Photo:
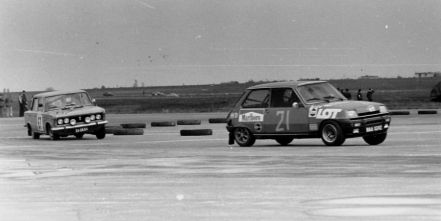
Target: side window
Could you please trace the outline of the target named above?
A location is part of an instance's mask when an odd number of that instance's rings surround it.
[[[272,89],[271,96],[271,107],[292,107],[292,104],[295,102],[300,102],[299,98],[298,97],[292,89],[293,88],[274,88],[276,89]]]
[[[269,103],[269,90],[267,89],[260,89],[258,90],[254,90],[249,93],[247,97],[242,104],[242,108],[264,108],[268,107]]]
[[[38,99],[38,110],[39,112],[43,112],[44,111],[43,98],[39,98],[41,99]]]
[[[38,107],[38,98],[34,98],[32,102],[32,111],[37,111]]]

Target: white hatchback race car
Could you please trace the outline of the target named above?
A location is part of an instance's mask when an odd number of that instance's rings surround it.
[[[373,102],[348,100],[334,87],[326,81],[313,81],[311,82],[281,82],[257,85],[247,89],[228,115],[227,120],[227,129],[229,133],[229,144],[237,143],[241,146],[252,146],[256,139],[275,139],[280,145],[287,145],[295,139],[302,138],[321,138],[326,145],[335,146],[342,145],[346,138],[362,137],[367,144],[374,145],[381,144],[386,138],[391,119],[388,110],[384,104]]]

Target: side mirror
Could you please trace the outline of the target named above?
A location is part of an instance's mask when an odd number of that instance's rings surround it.
[[[97,103],[96,105],[96,99],[95,100],[93,97],[92,102],[96,107]]]

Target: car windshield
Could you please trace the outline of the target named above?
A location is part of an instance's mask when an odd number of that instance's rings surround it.
[[[62,109],[66,108],[66,109],[93,105],[89,97],[86,93],[75,93],[73,94],[66,94],[48,97],[46,99],[46,106],[48,110],[53,109],[57,109],[62,108]]]
[[[346,100],[346,98],[334,87],[329,83],[325,82],[321,83],[309,84],[303,85],[298,87],[299,92],[303,98],[306,102],[307,103],[312,103],[329,102],[333,100]]]

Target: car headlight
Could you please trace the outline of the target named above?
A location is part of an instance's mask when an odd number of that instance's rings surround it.
[[[76,120],[75,119],[71,119],[70,122],[70,123],[73,127],[76,123]]]
[[[90,123],[91,122],[91,118],[90,117],[86,117],[85,120],[86,123]]]
[[[63,122],[63,118],[62,120],[61,118],[57,120],[57,124],[59,125],[63,124],[64,120]]]
[[[67,124],[69,123],[69,118],[64,118],[64,123]]]
[[[91,115],[90,118],[91,121],[94,121],[95,119],[95,115]]]
[[[387,106],[381,105],[383,106],[379,106],[379,109],[380,113],[388,113],[388,111],[386,107]]]
[[[97,114],[96,117],[97,120],[100,120],[102,118],[101,114]]]
[[[352,110],[350,111],[346,111],[346,117],[349,118],[354,118],[358,117],[358,115],[356,111]]]

